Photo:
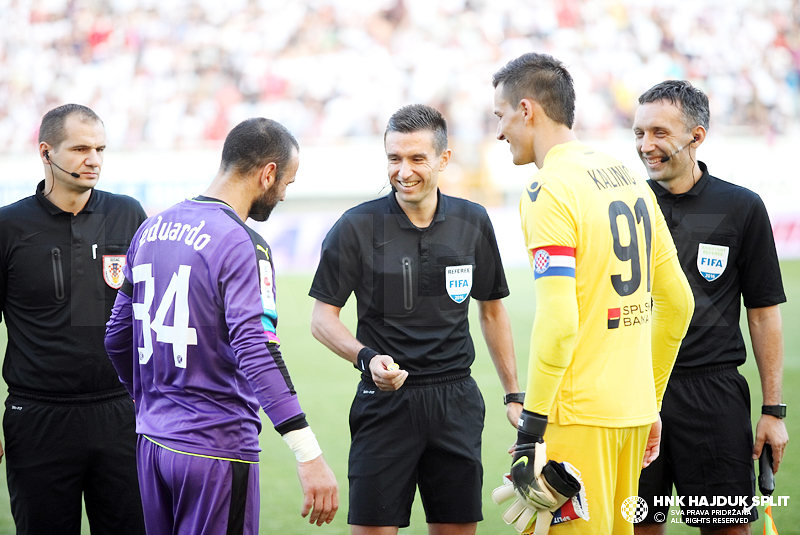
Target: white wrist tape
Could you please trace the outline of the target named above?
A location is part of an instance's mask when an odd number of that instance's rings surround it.
[[[282,436],[283,439],[294,453],[298,462],[307,462],[316,458],[322,454],[321,449],[317,441],[315,436],[310,427],[306,427],[301,429],[288,432]]]

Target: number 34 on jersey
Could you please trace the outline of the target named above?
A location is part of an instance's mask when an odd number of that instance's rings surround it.
[[[175,367],[186,368],[187,362],[187,350],[189,345],[197,345],[197,334],[194,328],[189,327],[189,314],[188,295],[191,266],[181,265],[177,273],[173,274],[166,290],[159,300],[155,314],[151,319],[151,312],[155,298],[155,287],[151,263],[133,266],[133,284],[144,284],[143,302],[133,302],[133,311],[134,319],[142,322],[142,335],[144,347],[138,347],[139,363],[146,364],[153,355],[153,332],[157,342],[172,345]],[[165,325],[165,319],[170,308],[174,308],[173,325]]]

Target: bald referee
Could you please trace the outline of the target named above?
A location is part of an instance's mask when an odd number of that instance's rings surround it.
[[[477,300],[482,330],[505,392],[509,420],[514,424],[521,410],[510,325],[501,299],[509,294],[492,224],[483,206],[443,194],[438,189],[438,174],[446,168],[450,158],[445,120],[437,110],[423,105],[409,105],[398,110],[388,121],[384,139],[391,193],[348,210],[326,236],[310,295],[315,298],[312,321],[312,334],[340,357],[354,364],[362,376],[350,412],[351,445],[349,462],[350,504],[348,519],[353,534],[389,535],[408,525],[416,488],[420,490],[430,535],[473,535],[481,518],[481,437],[485,410],[482,396],[469,370],[476,355],[467,320],[470,298]],[[339,319],[340,310],[354,293],[359,311],[355,338]]]
[[[0,320],[5,322],[9,333],[2,376],[9,389],[3,423],[9,498],[17,535],[77,535],[81,530],[83,502],[93,535],[140,535],[145,533],[135,463],[134,405],[118,380],[103,347],[104,328],[122,280],[121,271],[130,240],[147,215],[137,200],[96,189],[103,167],[107,139],[103,123],[94,111],[80,104],[64,104],[45,113],[40,126],[38,152],[45,176],[33,195],[0,209]]]

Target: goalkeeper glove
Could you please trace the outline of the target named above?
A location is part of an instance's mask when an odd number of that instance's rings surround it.
[[[492,493],[492,498],[495,503],[500,505],[509,500],[515,498],[511,505],[505,512],[502,517],[506,524],[513,525],[518,532],[524,535],[532,533],[537,516],[539,510],[529,506],[516,492],[510,478],[510,474],[506,474],[503,479],[503,485],[494,489]]]
[[[547,424],[547,417],[523,409],[518,426],[518,438],[511,464],[510,476],[515,490],[525,501],[531,507],[545,510],[555,508],[555,499],[542,483],[541,472],[547,461],[546,454],[546,447],[543,437]]]
[[[580,482],[571,474],[567,470],[563,464],[550,460],[544,467],[542,471],[542,479],[546,488],[556,500],[556,505],[551,509],[539,511],[537,517],[534,531],[534,535],[547,535],[554,516],[554,512],[560,508],[569,500],[580,492],[581,488]]]
[[[521,534],[546,535],[554,517],[554,512],[558,513],[562,522],[579,516],[588,520],[588,511],[585,507],[585,498],[577,504],[578,508],[573,507],[572,511],[578,514],[565,517],[560,508],[569,501],[581,491],[581,482],[576,475],[577,471],[568,463],[558,463],[551,460],[543,468],[540,480],[543,487],[552,497],[555,503],[554,507],[548,510],[535,508],[529,505],[518,496],[508,475],[504,479],[504,485],[495,489],[492,494],[493,502],[500,504],[516,496],[515,500],[502,517],[507,524],[514,524],[515,529]]]

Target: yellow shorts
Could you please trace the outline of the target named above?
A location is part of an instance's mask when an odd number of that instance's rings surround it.
[[[577,425],[562,426],[550,422],[545,434],[548,458],[559,462],[567,461],[579,470],[585,487],[590,521],[578,519],[551,527],[551,535],[579,534],[616,535],[632,535],[634,524],[624,518],[620,509],[627,498],[637,496],[639,475],[651,425],[629,428],[607,428]]]

